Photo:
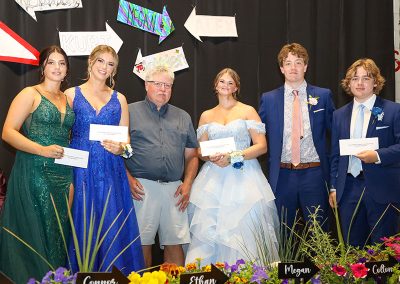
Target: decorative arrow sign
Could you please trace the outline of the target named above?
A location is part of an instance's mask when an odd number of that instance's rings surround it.
[[[170,18],[165,6],[164,5],[162,14],[153,11],[142,7],[124,0],[120,0],[119,5],[117,20],[128,25],[132,26],[151,33],[159,35],[159,43],[161,43],[174,29],[172,21]]]
[[[221,16],[196,15],[196,6],[194,8],[186,21],[184,25],[187,30],[197,39],[201,42],[200,36],[215,37],[238,37],[236,26],[235,17]]]
[[[305,261],[304,262],[296,263],[279,263],[278,266],[278,278],[281,279],[299,279],[303,278],[304,282],[305,283],[313,277],[320,269],[312,263],[309,259],[305,257]]]
[[[229,278],[220,270],[212,264],[211,265],[211,272],[201,272],[189,274],[181,274],[180,277],[180,284],[197,283],[218,284],[222,284],[226,282]]]
[[[55,1],[50,1],[24,0],[15,0],[36,22],[37,20],[35,13],[36,11],[57,10],[63,9],[82,8],[82,2],[81,0],[77,0],[59,1],[61,0]]]
[[[77,275],[76,284],[100,283],[104,283],[125,284],[129,284],[130,280],[123,275],[114,265],[111,273],[107,272],[87,273],[78,273]]]
[[[391,256],[389,256],[389,260],[387,261],[370,262],[366,262],[365,265],[369,269],[367,277],[382,276],[387,276],[392,274],[393,272],[393,267],[398,263],[396,259]]]
[[[33,65],[39,65],[39,51],[38,51],[18,35],[2,22],[0,20],[0,61],[5,61],[14,62]]]
[[[169,67],[173,72],[188,68],[189,67],[184,54],[182,47],[176,48],[143,57],[142,58],[141,50],[139,49],[133,70],[133,73],[140,77],[143,80],[145,80],[147,70],[153,66],[160,65],[165,65]]]
[[[60,44],[68,56],[84,56],[90,54],[94,47],[101,44],[105,44],[110,46],[114,48],[117,54],[123,43],[121,39],[106,22],[106,31],[88,32],[59,32]]]

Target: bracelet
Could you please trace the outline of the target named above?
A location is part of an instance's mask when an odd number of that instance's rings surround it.
[[[128,143],[126,144],[121,144],[121,147],[123,151],[121,155],[119,155],[126,159],[131,158],[133,154],[133,150],[130,144]]]
[[[243,151],[235,151],[229,154],[229,158],[228,160],[232,166],[236,169],[242,169],[243,165],[244,165],[243,160],[244,162],[244,156]]]

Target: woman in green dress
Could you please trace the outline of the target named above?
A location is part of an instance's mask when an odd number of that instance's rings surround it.
[[[72,167],[56,164],[54,160],[63,157],[63,147],[68,147],[71,128],[74,122],[74,114],[68,103],[65,95],[61,90],[61,86],[69,69],[68,57],[59,46],[51,46],[41,51],[39,61],[41,78],[39,84],[25,88],[16,96],[11,104],[2,132],[2,139],[18,150],[9,180],[6,199],[0,221],[0,270],[18,284],[27,282],[32,277],[39,279],[51,269],[66,265],[66,252],[61,236],[51,196],[55,202],[66,237],[69,226],[67,213],[68,207],[66,200],[69,194],[72,177]],[[27,243],[43,257],[45,261],[11,234],[10,231]]]

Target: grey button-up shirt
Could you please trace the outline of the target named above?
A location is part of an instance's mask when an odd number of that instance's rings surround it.
[[[156,105],[146,98],[145,100],[129,104],[130,128],[130,134],[131,144],[133,151],[133,156],[125,161],[126,166],[133,177],[153,180],[170,181],[176,181],[182,178],[184,171],[185,161],[184,154],[185,148],[198,148],[198,143],[191,119],[188,113],[170,104],[163,105],[158,112]]]

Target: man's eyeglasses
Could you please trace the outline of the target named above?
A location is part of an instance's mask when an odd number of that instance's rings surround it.
[[[172,88],[173,84],[163,82],[155,81],[146,81],[153,84],[156,88],[161,89],[163,87],[168,90],[170,90]]]

